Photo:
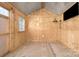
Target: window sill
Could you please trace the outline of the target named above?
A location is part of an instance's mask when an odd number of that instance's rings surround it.
[[[9,19],[9,17],[7,16],[3,16],[5,15],[0,14],[0,18],[1,17]]]

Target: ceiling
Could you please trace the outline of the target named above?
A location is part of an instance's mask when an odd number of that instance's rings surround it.
[[[60,14],[64,12],[68,9],[77,2],[44,2],[44,8],[45,8],[50,11],[57,14]],[[21,11],[22,12],[26,14],[26,15],[31,13],[32,12],[40,9],[42,5],[41,2],[12,2],[11,4]]]

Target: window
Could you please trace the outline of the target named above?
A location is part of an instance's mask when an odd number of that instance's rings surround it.
[[[9,11],[6,9],[0,6],[0,14],[5,16],[9,16]]]
[[[22,17],[20,17],[19,20],[19,31],[22,31],[20,32],[25,31],[25,19]]]
[[[70,8],[65,12],[64,13],[64,21],[69,19],[70,18],[74,17],[78,15],[79,15],[78,11],[79,13],[78,6],[78,2],[76,3]]]

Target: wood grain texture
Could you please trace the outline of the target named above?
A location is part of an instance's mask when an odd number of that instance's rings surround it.
[[[63,21],[63,14],[57,15],[54,13],[52,13],[45,9],[41,9],[37,11],[35,11],[29,15],[27,16],[22,13],[12,6],[11,7],[7,5],[9,7],[10,11],[10,19],[8,19],[6,20],[0,17],[0,26],[1,24],[0,28],[0,32],[1,30],[0,34],[4,32],[7,33],[9,33],[10,34],[10,41],[9,38],[6,37],[5,36],[5,34],[3,38],[2,36],[3,42],[4,40],[6,38],[8,44],[7,46],[9,51],[12,51],[16,49],[22,45],[23,44],[29,42],[44,42],[42,43],[46,42],[47,43],[52,42],[59,41],[61,42],[69,48],[70,48],[75,51],[78,52],[79,52],[79,16],[77,16],[67,20],[68,21]],[[25,18],[26,24],[26,30],[23,32],[19,32],[18,23],[19,17],[22,16]],[[53,22],[56,20],[57,20],[57,22]],[[6,29],[5,31],[2,29]],[[10,25],[10,27],[8,26],[7,25]],[[61,19],[61,24],[60,22]],[[4,22],[5,24],[2,23]],[[9,22],[10,20],[10,24]],[[6,25],[6,27],[4,26]],[[9,32],[10,29],[10,32],[10,33]],[[4,25],[1,25],[2,24]]]
[[[11,46],[10,46],[12,50],[14,50],[19,47],[23,44],[24,44],[26,37],[25,38],[26,31],[22,32],[19,31],[19,17],[21,17],[21,16],[25,18],[25,22],[26,20],[26,19],[25,15],[16,9],[13,9],[14,12],[12,13],[13,15],[11,19],[13,18],[13,20],[11,20]],[[12,40],[13,40],[13,41],[12,42]]]
[[[61,37],[60,41],[67,46],[73,50],[79,52],[79,16],[75,16],[77,17],[74,17],[68,20],[63,22],[62,25],[61,33]]]
[[[28,35],[29,37],[27,41],[33,41],[36,42],[34,41],[39,42],[53,42],[53,41],[58,39],[57,35],[58,37],[58,23],[53,22],[57,17],[57,15],[53,13],[53,14],[45,9],[42,9],[38,11],[33,13],[30,15],[29,16],[28,30],[29,35],[28,33]]]

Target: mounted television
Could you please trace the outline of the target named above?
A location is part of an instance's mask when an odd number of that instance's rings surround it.
[[[65,12],[64,13],[64,21],[76,16],[79,15],[79,5],[78,7],[79,3],[77,1],[74,5]]]

